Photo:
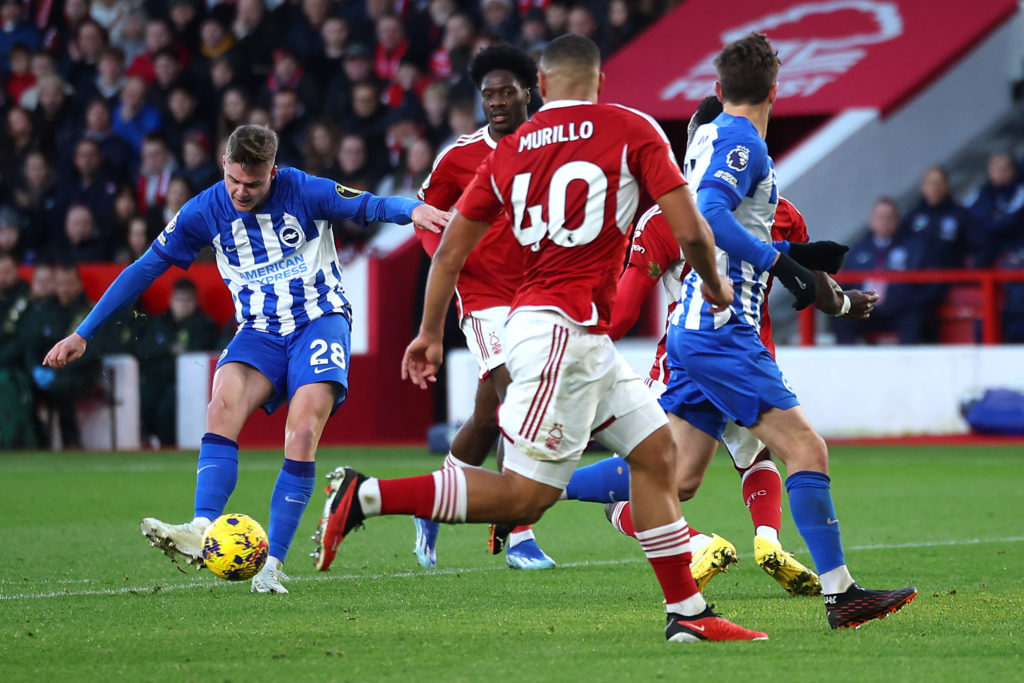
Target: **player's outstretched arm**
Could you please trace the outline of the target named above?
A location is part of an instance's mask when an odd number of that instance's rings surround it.
[[[732,283],[717,272],[715,257],[715,239],[710,227],[697,210],[686,186],[682,185],[655,199],[665,217],[683,251],[685,260],[701,277],[703,281],[702,289],[705,300],[711,304],[714,312],[723,310],[731,304],[733,296]]]
[[[456,212],[444,233],[440,244],[432,260],[426,286],[423,317],[418,335],[407,347],[402,363],[402,379],[408,379],[421,388],[426,388],[430,382],[436,381],[436,374],[443,360],[443,331],[445,317],[455,289],[456,282],[467,257],[489,228],[489,223],[469,220]]]
[[[451,214],[446,211],[442,211],[428,204],[424,203],[419,205],[412,211],[411,216],[414,225],[419,229],[435,233],[440,233],[445,227],[451,219]]]
[[[872,290],[866,292],[858,289],[843,290],[828,274],[821,272],[815,272],[818,282],[818,294],[815,304],[816,308],[829,315],[857,321],[868,319],[878,299],[878,295]]]
[[[135,301],[138,297],[154,280],[165,272],[172,265],[151,248],[136,261],[127,267],[113,282],[74,333],[57,343],[45,356],[43,364],[55,368],[61,368],[81,357],[86,350],[88,341],[102,325],[124,307]]]
[[[403,224],[412,221],[417,228],[433,232],[440,232],[450,219],[450,214],[424,203],[420,200],[397,196],[382,197],[368,193],[360,193],[353,195],[345,195],[346,189],[336,190],[342,186],[329,182],[316,187],[320,197],[326,196],[331,218],[355,218],[364,222],[375,221]]]

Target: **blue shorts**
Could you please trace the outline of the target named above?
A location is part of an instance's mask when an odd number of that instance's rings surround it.
[[[673,325],[669,328],[667,343],[670,374],[669,383],[659,401],[662,407],[718,440],[729,418],[742,426],[750,426],[757,422],[761,414],[772,408],[787,409],[799,405],[798,399],[788,386],[776,362],[762,343],[753,327],[741,322],[734,322],[712,331],[689,330]]]
[[[270,414],[286,401],[290,401],[298,388],[304,385],[319,382],[331,382],[337,386],[332,415],[347,398],[350,354],[350,323],[345,315],[337,313],[323,316],[297,329],[292,333],[283,337],[247,328],[239,330],[223,352],[217,364],[218,368],[228,362],[239,362],[251,366],[267,377],[274,387],[274,393],[262,406],[266,413]]]

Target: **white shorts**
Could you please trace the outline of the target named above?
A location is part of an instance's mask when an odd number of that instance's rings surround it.
[[[759,453],[765,448],[764,444],[751,433],[748,429],[737,424],[729,419],[724,429],[721,440],[725,445],[737,469],[746,469],[750,467]],[[659,397],[666,391],[666,384],[648,377],[645,382],[655,397]]]
[[[627,454],[657,429],[667,424],[667,417],[641,379],[619,354],[608,336],[590,334],[585,327],[573,323],[557,313],[545,311],[516,312],[507,322],[505,337],[508,350],[506,364],[512,378],[504,402],[499,408],[498,419],[503,433],[513,446],[505,450],[504,467],[530,479],[558,488],[566,486],[582,453],[592,437],[617,453]]]
[[[510,310],[509,306],[498,306],[472,312],[463,316],[460,322],[460,327],[466,339],[468,348],[477,360],[480,369],[479,378],[484,379],[495,368],[506,363],[506,351],[504,339],[505,324]]]

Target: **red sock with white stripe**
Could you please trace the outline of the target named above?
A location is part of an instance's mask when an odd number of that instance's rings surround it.
[[[635,533],[657,577],[665,598],[667,612],[690,616],[698,614],[704,611],[706,604],[690,572],[689,531],[685,519],[681,518],[669,524]]]
[[[513,528],[508,537],[508,546],[512,547],[526,540],[535,539],[531,525],[521,525]],[[469,464],[459,459],[450,450],[445,459],[443,467],[445,468],[478,469],[483,469],[483,468]]]
[[[467,487],[465,473],[459,467],[447,467],[427,475],[387,480],[367,479],[360,487],[359,495],[364,514],[368,517],[379,515],[410,514],[420,518],[449,523],[465,522],[467,510]],[[379,494],[376,499],[380,501],[378,510],[367,504],[375,496],[370,495],[370,488],[379,488]],[[368,495],[362,495],[365,487]]]
[[[770,460],[763,460],[742,471],[742,495],[751,517],[755,530],[755,534],[777,543],[781,523],[781,511],[782,481],[776,465]]]

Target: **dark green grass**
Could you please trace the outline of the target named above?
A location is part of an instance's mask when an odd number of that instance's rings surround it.
[[[833,486],[850,569],[864,587],[918,586],[920,598],[898,614],[855,631],[829,631],[819,598],[790,598],[753,563],[749,520],[740,500],[738,480],[725,458],[717,458],[697,499],[683,509],[694,526],[733,539],[742,555],[740,564],[711,583],[706,595],[725,616],[771,633],[769,643],[666,645],[660,591],[635,542],[611,531],[598,505],[572,502],[556,505],[535,528],[542,545],[561,565],[551,572],[513,572],[486,551],[485,527],[442,527],[437,571],[421,570],[412,555],[413,528],[408,518],[375,519],[345,542],[331,572],[318,575],[306,556],[323,496],[318,490],[287,561],[289,596],[249,595],[247,582],[235,585],[196,571],[182,573],[143,540],[136,522],[147,514],[176,522],[190,518],[195,454],[0,455],[0,680],[57,680],[631,680],[712,678],[716,680],[1020,680],[1024,615],[1024,531],[1020,526],[1024,454],[1013,448],[878,448],[834,448]],[[426,472],[442,462],[417,450],[348,450],[322,452],[320,472],[346,462],[375,475],[396,476]],[[280,453],[244,453],[239,485],[228,508],[266,521],[269,495],[279,464]],[[806,563],[810,559],[786,512],[782,541]]]

